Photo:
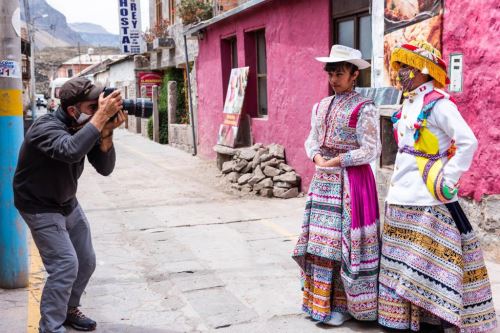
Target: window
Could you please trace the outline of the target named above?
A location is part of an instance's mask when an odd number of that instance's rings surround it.
[[[249,67],[248,81],[245,96],[244,109],[247,114],[254,118],[264,118],[268,116],[267,83],[267,57],[265,30],[263,29],[249,31],[244,33],[245,66]]]
[[[170,24],[173,24],[175,20],[175,0],[169,0],[169,18]]]
[[[156,6],[155,14],[156,24],[160,24],[161,23],[163,19],[162,10],[163,10],[162,5],[162,1],[164,0],[155,0],[156,2],[155,8]]]
[[[237,41],[236,37],[229,39],[230,52],[231,58],[231,68],[238,68],[238,60],[237,45]]]
[[[231,36],[221,40],[221,59],[223,87],[223,96],[224,102],[226,95],[230,77],[231,69],[238,68],[238,59],[237,44],[237,40],[236,36]]]
[[[333,36],[334,44],[340,44],[361,50],[364,59],[371,63],[372,51],[372,43],[371,16],[368,11],[369,3],[364,4],[362,0],[356,7],[351,3],[341,3],[338,1],[333,1],[334,13]],[[360,75],[358,79],[357,85],[361,87],[371,87],[371,69],[360,70]]]
[[[73,78],[73,68],[72,70],[71,68],[67,70],[67,77],[71,78],[72,76]]]
[[[258,115],[260,117],[265,117],[268,115],[267,102],[267,68],[266,51],[266,47],[265,30],[260,30],[255,32],[256,49],[257,63],[257,93]]]

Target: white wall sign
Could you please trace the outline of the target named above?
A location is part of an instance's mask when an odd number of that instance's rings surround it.
[[[21,78],[21,70],[19,64],[20,63],[10,60],[4,60],[0,61],[0,77]]]
[[[449,74],[450,79],[449,92],[462,92],[463,88],[463,55],[458,53],[450,55]]]
[[[120,41],[122,53],[128,53],[137,54],[143,52],[141,45],[143,44],[141,41],[141,23],[140,0],[118,0],[119,4],[119,13],[120,35]]]

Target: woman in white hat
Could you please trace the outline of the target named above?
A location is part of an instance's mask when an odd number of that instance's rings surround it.
[[[377,320],[377,286],[379,255],[378,222],[379,214],[375,180],[369,163],[378,157],[380,150],[378,112],[372,101],[363,97],[353,89],[360,70],[367,68],[371,65],[363,59],[359,50],[340,45],[334,45],[329,56],[315,59],[326,64],[324,68],[329,77],[329,82],[336,94],[325,98],[312,107],[311,132],[305,144],[307,155],[317,167],[309,189],[301,235],[295,248],[293,257],[302,269],[303,287],[303,311],[310,315],[313,320],[336,326],[353,317],[358,320]]]

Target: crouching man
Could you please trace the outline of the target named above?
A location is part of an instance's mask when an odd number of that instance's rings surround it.
[[[115,151],[113,145],[113,132],[125,119],[122,109],[122,100],[118,90],[104,98],[102,93],[103,88],[95,85],[86,78],[78,77],[66,82],[60,89],[61,105],[56,112],[39,117],[27,132],[19,154],[18,164],[13,183],[15,205],[29,227],[35,243],[39,251],[48,276],[42,295],[40,307],[41,315],[39,333],[61,333],[66,331],[63,325],[68,325],[78,330],[87,331],[95,330],[96,322],[85,316],[79,309],[81,296],[95,268],[95,258],[88,221],[76,198],[78,180],[84,169],[85,156],[100,175],[108,176],[113,171],[115,163]]]

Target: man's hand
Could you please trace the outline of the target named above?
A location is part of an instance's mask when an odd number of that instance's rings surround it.
[[[119,110],[116,114],[116,116],[112,117],[105,125],[102,131],[102,133],[107,132],[111,132],[116,128],[118,128],[121,124],[125,122],[126,118],[126,116],[123,110]]]
[[[118,111],[122,110],[122,106],[123,102],[119,90],[116,90],[106,97],[104,97],[102,92],[99,98],[99,105],[98,109],[90,121],[101,133],[108,122]]]
[[[111,118],[105,125],[101,133],[101,140],[100,147],[101,151],[106,152],[112,147],[113,141],[112,142],[113,134],[113,130],[118,127],[126,120],[126,116],[121,109],[116,115],[116,117]]]

